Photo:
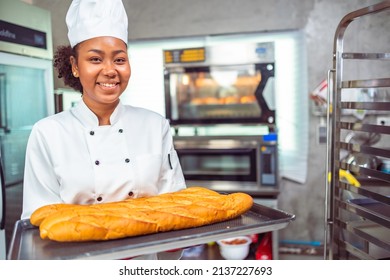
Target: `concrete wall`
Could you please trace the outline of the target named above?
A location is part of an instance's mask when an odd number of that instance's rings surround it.
[[[198,0],[124,0],[128,12],[129,22],[129,39],[134,40],[199,35],[224,34],[247,32],[263,32],[280,30],[299,29],[304,30],[306,35],[308,70],[308,89],[314,89],[317,84],[326,77],[328,69],[332,67],[333,38],[337,26],[342,17],[349,12],[380,2],[372,0],[350,0],[346,1],[332,0]],[[324,237],[324,200],[326,147],[317,143],[316,136],[316,129],[321,120],[311,114],[310,125],[309,169],[307,181],[304,185],[282,179],[279,208],[295,214],[297,219],[289,226],[280,231],[280,239],[287,239],[307,241],[322,241]],[[68,43],[66,35],[67,31],[64,20],[70,0],[33,0],[33,4],[52,11],[54,47]],[[371,27],[371,21],[365,21],[359,28],[360,33],[369,32]],[[383,32],[389,32],[389,21],[382,21]],[[62,83],[55,78],[55,87],[61,87]],[[389,41],[381,40],[381,44],[388,46]],[[370,44],[370,42],[358,41],[355,44]]]

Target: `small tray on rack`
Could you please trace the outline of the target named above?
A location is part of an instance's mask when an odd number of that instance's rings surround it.
[[[38,259],[42,260],[59,259],[121,259],[170,250],[198,245],[214,241],[225,238],[266,232],[278,230],[285,228],[291,221],[295,219],[295,215],[287,213],[283,211],[257,204],[254,204],[252,208],[247,212],[239,217],[227,221],[199,227],[181,230],[146,235],[106,241],[76,242],[59,242],[48,240],[44,240],[40,238],[38,228],[30,224],[29,220],[20,220],[16,223],[8,255],[8,259]]]
[[[346,229],[367,241],[372,243],[383,249],[390,251],[390,229],[381,226],[373,222],[366,220],[362,220],[358,221],[351,221],[346,224]]]
[[[350,199],[349,202],[353,204],[357,205],[371,212],[375,212],[384,216],[390,217],[390,205],[376,201],[376,200],[368,198],[358,198],[356,199]]]

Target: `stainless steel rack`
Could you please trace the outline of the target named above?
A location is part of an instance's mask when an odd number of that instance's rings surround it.
[[[363,20],[363,25],[368,17],[388,16],[390,9],[390,1],[385,1],[347,14],[340,22],[335,33],[333,59],[333,69],[328,72],[329,93],[328,98],[328,139],[327,170],[325,204],[325,259],[390,259],[390,172],[386,165],[390,159],[390,127],[389,123],[378,121],[382,116],[384,121],[390,119],[390,74],[380,70],[381,76],[365,68],[368,77],[362,78],[360,71],[357,79],[347,71],[346,63],[352,69],[357,69],[362,62],[366,65],[380,63],[382,68],[384,63],[388,65],[383,69],[390,69],[390,52],[365,52],[345,51],[345,35],[352,22]],[[372,96],[362,101],[348,94],[352,90],[364,91],[379,94],[385,98],[376,98]],[[359,110],[367,113],[362,119],[355,119],[350,115],[342,113],[346,110]],[[389,37],[389,33],[372,34],[374,40],[380,36]],[[357,36],[357,33],[352,33],[352,37]]]

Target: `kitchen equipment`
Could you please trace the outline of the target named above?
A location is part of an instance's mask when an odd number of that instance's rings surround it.
[[[51,21],[50,12],[26,3],[22,1],[2,0],[0,12],[0,152],[3,162],[4,180],[7,196],[7,216],[5,227],[7,247],[9,247],[15,223],[20,218],[22,205],[22,185],[24,174],[25,153],[28,139],[33,124],[40,119],[54,113],[53,82],[53,72],[52,59],[53,55]]]
[[[0,260],[4,260],[6,257],[6,239],[5,228],[6,208],[5,185],[5,183],[3,169],[3,165],[1,155],[0,153]]]
[[[239,237],[234,237],[220,240],[216,241],[219,247],[220,253],[223,258],[229,260],[242,260],[246,258],[248,256],[251,242],[252,242],[251,238],[250,238],[246,236],[237,236]]]
[[[350,89],[374,90],[378,92],[386,92],[390,89],[389,52],[373,50],[380,45],[375,38],[382,31],[376,32],[380,21],[386,22],[390,11],[390,1],[384,1],[377,4],[351,12],[343,17],[338,26],[334,36],[333,67],[329,72],[328,80],[331,90],[333,102],[333,108],[332,115],[327,114],[328,126],[328,143],[327,174],[331,174],[330,180],[326,180],[325,207],[325,237],[324,258],[331,259],[390,259],[390,174],[378,169],[378,157],[383,161],[390,158],[389,138],[390,128],[389,124],[378,124],[369,116],[374,114],[390,115],[390,103],[386,100],[354,100],[347,94]],[[364,119],[358,122],[352,121],[351,118],[342,114],[344,109],[362,110],[366,111]],[[370,33],[362,32],[363,26],[351,23],[356,21],[365,23],[370,22]],[[356,180],[344,180],[341,170],[353,173]],[[354,28],[359,27],[358,32],[354,32]],[[354,46],[354,42],[359,42],[358,46]],[[357,38],[360,34],[365,38]],[[345,159],[344,154],[350,155]],[[384,43],[385,49],[389,46]],[[367,46],[372,46],[367,50]]]
[[[265,123],[271,126],[275,125],[274,76],[274,48],[273,43],[248,43],[244,44],[235,44],[233,50],[231,45],[218,45],[205,47],[173,50],[164,50],[164,73],[166,108],[166,115],[172,125],[197,124],[246,123]]]
[[[224,136],[174,136],[174,142],[175,148],[178,154],[187,185],[200,185],[217,191],[226,192],[231,192],[238,191],[245,192],[253,196],[264,196],[273,197],[278,195],[277,148],[277,136],[268,134],[270,135]]]
[[[24,159],[27,141],[33,124],[40,119],[54,112],[53,83],[53,69],[51,60],[53,55],[52,44],[51,21],[49,12],[34,6],[18,1],[4,0],[0,12],[0,28],[1,32],[0,41],[0,149],[3,159],[5,178],[5,185],[8,186],[19,183],[23,180],[24,166]]]
[[[52,70],[51,61],[5,53],[0,52],[0,106],[1,110],[0,125],[0,150],[3,158],[5,178],[5,185],[8,186],[19,183],[23,180],[24,168],[24,160],[27,142],[32,126],[35,122],[53,112],[52,79]]]
[[[251,209],[239,217],[228,221],[200,227],[127,238],[115,240],[94,242],[57,242],[41,239],[39,235],[39,229],[31,225],[29,220],[19,220],[16,224],[14,233],[7,258],[12,260],[19,259],[32,259],[36,260],[43,259],[119,259],[175,249],[188,247],[215,241],[221,239],[244,235],[269,231],[276,231],[285,228],[291,221],[295,219],[294,215],[278,210],[261,205],[255,203]]]

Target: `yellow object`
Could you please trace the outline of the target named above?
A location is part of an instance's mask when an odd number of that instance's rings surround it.
[[[350,184],[356,187],[360,187],[361,186],[360,183],[352,174],[345,170],[341,169],[340,168],[339,173],[340,178],[343,178],[347,180],[349,184]],[[328,181],[331,182],[331,174],[329,171],[328,176]]]

